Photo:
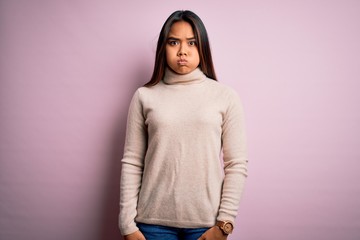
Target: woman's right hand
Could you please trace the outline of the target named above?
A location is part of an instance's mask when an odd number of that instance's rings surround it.
[[[139,231],[139,230],[135,232],[124,236],[124,240],[146,240],[143,234]]]

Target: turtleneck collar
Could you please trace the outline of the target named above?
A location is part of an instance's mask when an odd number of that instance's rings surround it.
[[[178,84],[186,84],[199,83],[205,80],[206,79],[206,75],[202,72],[200,68],[197,68],[192,71],[192,72],[185,74],[178,74],[173,71],[167,67],[165,70],[165,73],[163,81],[164,83],[169,85]]]

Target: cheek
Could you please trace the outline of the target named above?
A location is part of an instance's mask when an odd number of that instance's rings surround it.
[[[173,50],[171,49],[166,49],[165,53],[166,57],[166,60],[169,61],[173,58]]]
[[[195,54],[194,52],[195,56],[196,59],[199,65],[200,62],[200,56],[198,51],[196,50]]]
[[[165,51],[166,62],[168,63],[170,60],[170,55],[168,50]]]

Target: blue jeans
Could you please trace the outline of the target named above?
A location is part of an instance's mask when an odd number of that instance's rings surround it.
[[[197,240],[203,233],[209,229],[210,228],[180,228],[155,225],[141,223],[137,223],[137,225],[140,230],[147,240]]]

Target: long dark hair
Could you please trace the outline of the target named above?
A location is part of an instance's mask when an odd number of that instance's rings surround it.
[[[199,67],[207,77],[212,79],[217,80],[213,64],[209,41],[206,29],[201,19],[194,13],[192,11],[186,10],[185,11],[179,10],[171,14],[165,22],[160,32],[160,33],[157,45],[155,60],[154,70],[150,81],[143,86],[149,87],[153,86],[160,82],[164,76],[166,66],[167,66],[165,49],[166,49],[167,38],[170,31],[172,25],[176,22],[180,21],[184,21],[188,22],[191,26],[193,30],[197,44],[200,58],[200,62]]]

